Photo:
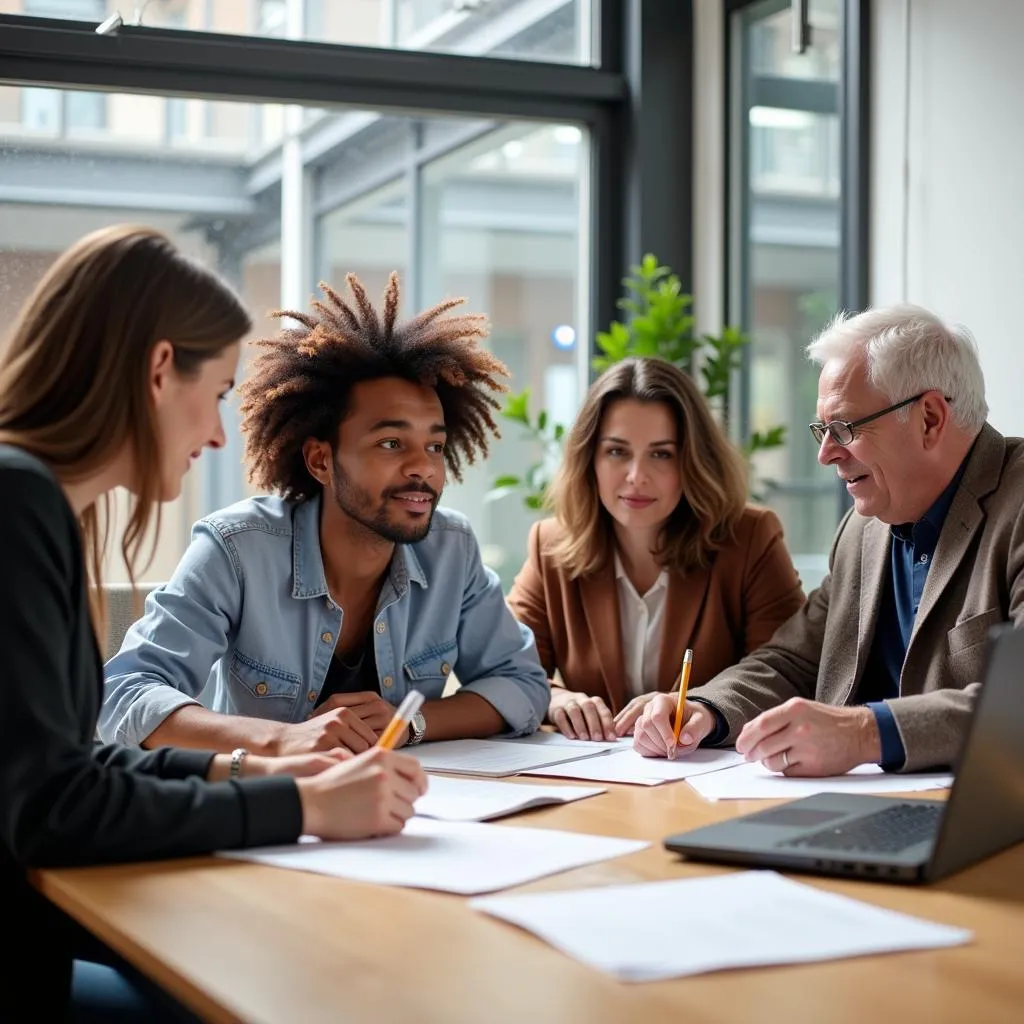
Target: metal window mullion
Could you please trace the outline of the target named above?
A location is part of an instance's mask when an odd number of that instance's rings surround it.
[[[621,101],[627,89],[621,75],[594,68],[492,58],[403,51],[278,39],[124,26],[116,36],[98,36],[74,22],[71,28],[17,16],[0,14],[0,82],[184,95],[326,106],[343,103],[384,110],[478,114],[533,118],[550,121],[589,120],[600,106]]]

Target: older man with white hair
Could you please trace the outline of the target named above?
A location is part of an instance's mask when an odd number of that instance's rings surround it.
[[[698,689],[686,704],[678,749],[672,740],[676,696],[661,694],[648,704],[634,731],[634,747],[645,756],[678,756],[700,745],[734,745],[749,759],[791,776],[834,776],[866,762],[891,770],[917,770],[955,763],[983,673],[989,627],[1001,621],[1024,624],[1024,439],[1005,437],[988,424],[983,379],[975,343],[967,329],[947,325],[925,309],[904,306],[837,317],[806,350],[820,370],[816,421],[810,424],[822,465],[833,467],[855,504],[838,527],[830,553],[829,573],[803,609],[779,628],[767,644]]]

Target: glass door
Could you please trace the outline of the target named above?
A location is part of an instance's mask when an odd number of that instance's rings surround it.
[[[730,26],[730,322],[739,322],[750,335],[741,386],[740,421],[744,436],[784,424],[785,444],[756,453],[754,465],[757,496],[781,515],[791,552],[808,591],[821,580],[839,509],[835,479],[816,463],[817,450],[807,428],[815,413],[818,371],[804,356],[805,345],[840,308],[842,172],[840,106],[842,0],[763,0],[733,11]]]

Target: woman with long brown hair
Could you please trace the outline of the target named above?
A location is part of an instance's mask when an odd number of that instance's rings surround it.
[[[20,935],[0,966],[0,1019],[50,1019],[98,1019],[133,1008],[141,1019],[156,1020],[176,1008],[156,1005],[138,978],[74,959],[89,950],[86,937],[36,893],[27,879],[27,869],[196,855],[233,847],[295,842],[302,833],[350,839],[400,831],[426,784],[421,770],[410,757],[377,750],[353,758],[324,754],[277,758],[168,749],[144,751],[94,743],[104,675],[96,638],[105,614],[100,590],[112,490],[123,486],[134,498],[121,550],[131,579],[161,502],[176,498],[190,463],[205,449],[225,443],[218,404],[232,388],[242,340],[251,320],[233,291],[207,270],[178,252],[164,236],[146,228],[118,225],[85,237],[58,258],[27,301],[0,358],[0,631],[5,656],[0,697],[0,904]]]
[[[685,649],[693,649],[691,690],[758,647],[805,601],[775,513],[748,504],[746,466],[713,417],[692,378],[672,364],[657,358],[631,358],[613,365],[592,385],[566,440],[564,457],[548,500],[554,515],[531,528],[528,557],[508,597],[512,610],[534,633],[540,658],[553,684],[548,720],[566,736],[581,739],[609,739],[628,734],[652,694],[675,687]]]

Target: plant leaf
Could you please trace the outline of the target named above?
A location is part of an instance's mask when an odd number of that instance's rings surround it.
[[[530,389],[526,388],[521,392],[507,395],[501,414],[504,418],[520,423],[527,427],[531,427],[528,408],[530,396]]]

